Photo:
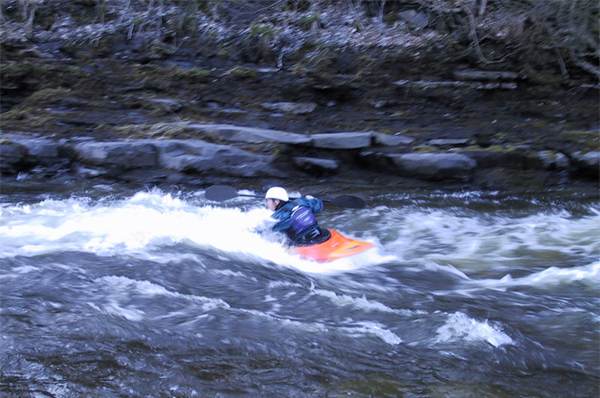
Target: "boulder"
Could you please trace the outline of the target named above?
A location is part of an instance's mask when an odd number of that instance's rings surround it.
[[[187,127],[223,140],[230,141],[253,143],[271,143],[294,144],[307,144],[311,142],[312,138],[306,135],[275,130],[219,124],[190,124]]]
[[[469,144],[471,140],[467,139],[433,139],[428,142],[429,145],[436,146],[441,146],[454,147],[465,146]]]
[[[577,171],[581,174],[593,178],[597,178],[600,174],[600,151],[593,151],[585,153],[577,151],[571,154],[571,159],[573,163],[577,168]]]
[[[314,147],[326,149],[355,149],[366,148],[371,145],[373,133],[371,132],[343,132],[339,133],[312,134],[312,143]]]
[[[546,150],[538,152],[538,157],[541,161],[544,169],[547,170],[564,170],[568,168],[570,164],[569,158],[565,155],[559,152],[556,153],[552,151]]]
[[[375,132],[373,134],[373,140],[376,145],[387,146],[391,146],[408,145],[412,144],[415,140],[414,138],[405,136],[399,135],[399,133],[393,135]]]
[[[199,140],[144,140],[151,143],[157,148],[159,166],[165,169],[176,171],[203,173],[213,173],[221,175],[240,177],[267,176],[278,176],[282,174],[272,166],[272,157],[253,154],[231,146],[215,144]]]
[[[499,149],[477,150],[467,150],[460,152],[475,160],[479,168],[501,168],[517,170],[539,170],[544,169],[544,162],[541,157],[524,149],[514,148],[503,148]]]
[[[19,144],[8,140],[6,140],[0,143],[0,172],[3,174],[16,174],[21,171],[24,170],[27,156],[27,152],[26,148]]]
[[[140,168],[151,168],[156,166],[157,162],[157,151],[154,145],[147,142],[139,141],[131,142],[83,142],[72,145],[71,149],[74,153],[77,160],[88,166],[103,166],[120,168],[126,170]]]
[[[283,102],[276,103],[264,103],[261,105],[263,109],[268,110],[281,112],[293,114],[307,114],[312,112],[316,109],[317,105],[311,102],[305,103]]]
[[[518,79],[519,76],[518,73],[509,71],[487,71],[471,69],[464,69],[462,70],[458,70],[453,73],[455,78],[459,80],[470,81],[510,81]]]
[[[403,20],[407,23],[415,28],[419,29],[423,29],[429,25],[429,18],[427,14],[423,12],[418,12],[415,10],[405,10],[407,11],[402,11],[398,13],[398,17]]]
[[[177,112],[183,108],[183,105],[179,102],[175,100],[170,99],[155,98],[151,98],[143,100],[151,106],[159,107],[167,111],[173,112]]]
[[[58,170],[66,168],[70,162],[69,158],[63,154],[64,141],[55,141],[43,138],[28,137],[14,134],[7,134],[2,137],[3,140],[1,152],[2,162],[2,172],[11,174],[30,169],[37,166],[37,172],[56,173]]]
[[[37,164],[48,164],[56,161],[56,160],[60,155],[60,151],[64,143],[41,138],[11,138],[15,140],[27,150],[27,155],[30,157],[29,162]]]
[[[335,160],[318,158],[304,157],[296,157],[294,160],[294,164],[302,170],[310,174],[318,175],[331,174],[337,172],[339,168],[339,163]]]
[[[380,169],[385,168],[387,172],[402,176],[427,180],[466,180],[470,178],[478,164],[468,156],[462,154],[446,153],[424,153],[402,154],[383,154],[375,152],[367,152],[361,155],[366,161]]]

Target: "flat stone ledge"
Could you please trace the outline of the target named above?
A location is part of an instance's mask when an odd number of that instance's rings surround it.
[[[72,150],[76,154],[76,158],[85,164],[96,166],[116,166],[125,169],[129,169],[153,167],[157,164],[157,151],[154,145],[146,142],[82,142],[72,146]]]
[[[469,139],[433,139],[428,142],[429,145],[436,146],[443,146],[458,147],[465,146],[469,145],[470,141]]]
[[[430,153],[425,153],[421,154],[404,154],[388,155],[400,174],[404,174],[408,176],[420,178],[428,180],[442,180],[446,179],[465,180],[471,177],[478,163],[471,158],[463,154],[443,153],[436,154]]]
[[[335,160],[319,158],[305,157],[296,157],[294,160],[294,164],[299,168],[304,171],[310,174],[331,174],[337,172],[339,168],[339,162]]]
[[[303,114],[307,114],[313,112],[317,108],[317,104],[311,102],[305,103],[283,102],[276,103],[261,103],[262,108],[266,110],[282,112],[286,113],[302,115]]]
[[[460,80],[469,81],[478,81],[482,80],[493,81],[510,81],[518,79],[519,76],[518,73],[509,71],[487,71],[471,69],[466,69],[462,70],[458,70],[453,73],[455,78]]]
[[[588,176],[592,178],[597,178],[600,174],[600,151],[594,151],[583,153],[578,151],[571,154],[571,159],[574,164],[577,168],[580,173]]]
[[[342,132],[340,133],[335,133],[313,134],[312,137],[312,145],[317,148],[328,149],[357,149],[371,147],[373,133],[369,132]]]
[[[392,146],[409,145],[413,143],[415,139],[411,137],[399,135],[393,134],[395,135],[381,133],[377,132],[373,132],[373,138],[374,144],[378,145],[387,146]]]
[[[477,162],[467,155],[452,153],[424,153],[392,154],[375,151],[365,151],[360,154],[363,164],[380,172],[384,172],[405,177],[434,181],[449,180],[467,180],[471,178],[477,166]]]
[[[311,143],[312,139],[311,136],[300,134],[275,130],[239,126],[219,124],[191,124],[186,127],[212,136],[219,139],[236,142],[257,143],[307,144]]]

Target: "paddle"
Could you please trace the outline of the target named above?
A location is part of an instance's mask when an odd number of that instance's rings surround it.
[[[217,185],[207,188],[205,194],[207,199],[215,201],[224,201],[238,197],[243,197],[264,198],[264,196],[248,194],[239,194],[235,187],[224,185]],[[341,207],[360,209],[366,205],[364,200],[358,197],[350,195],[342,195],[329,199],[321,199],[325,202],[329,202]],[[294,197],[289,199],[295,199]]]

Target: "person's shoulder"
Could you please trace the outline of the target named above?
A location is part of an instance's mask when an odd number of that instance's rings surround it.
[[[296,199],[295,203],[299,206],[303,207],[307,207],[309,208],[313,211],[317,212],[321,211],[323,206],[323,202],[319,199],[314,197],[309,198],[305,197],[301,197],[301,198]]]
[[[273,217],[276,217],[291,212],[296,205],[294,202],[287,202],[273,213]]]
[[[315,200],[315,198],[311,197],[312,198],[303,197],[299,197],[301,198],[294,199],[293,203],[296,205],[306,206]]]

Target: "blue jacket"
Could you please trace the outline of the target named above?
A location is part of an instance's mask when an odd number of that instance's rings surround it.
[[[292,245],[302,245],[318,243],[319,237],[323,236],[323,231],[319,226],[318,222],[313,214],[323,211],[323,202],[317,198],[310,198],[302,197],[290,201],[284,204],[273,213],[272,217],[278,221],[272,228],[275,232],[284,232],[288,237]]]

